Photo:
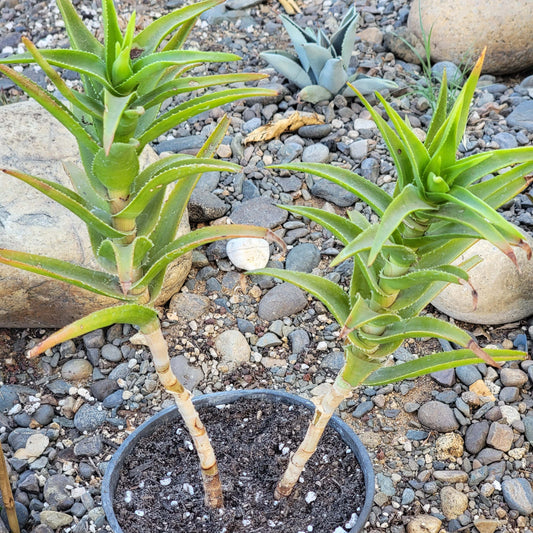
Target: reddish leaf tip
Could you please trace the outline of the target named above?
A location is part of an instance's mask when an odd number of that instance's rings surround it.
[[[477,356],[487,363],[487,364],[496,368],[500,368],[502,366],[498,363],[477,344],[474,340],[470,340],[467,346],[467,348],[471,350]]]

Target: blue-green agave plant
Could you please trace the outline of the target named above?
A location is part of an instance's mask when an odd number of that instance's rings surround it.
[[[330,99],[339,94],[354,96],[353,92],[347,85],[347,81],[364,95],[387,89],[397,88],[397,84],[391,81],[362,75],[349,66],[355,42],[359,16],[352,5],[343,19],[337,32],[329,39],[321,28],[316,33],[310,28],[302,28],[285,15],[281,15],[282,22],[293,43],[296,54],[281,50],[266,51],[260,54],[262,58],[290,81],[302,89],[299,94],[300,99],[313,103]]]

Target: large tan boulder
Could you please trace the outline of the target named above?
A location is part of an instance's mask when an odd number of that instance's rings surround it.
[[[459,263],[474,255],[479,256],[484,260],[469,271],[470,282],[478,294],[478,300],[477,309],[473,308],[472,293],[470,287],[459,285],[448,285],[432,303],[440,311],[455,319],[476,324],[503,324],[526,318],[533,315],[533,259],[528,261],[525,253],[522,249],[514,248],[520,268],[519,272],[510,259],[494,246],[483,240],[476,243],[455,262]],[[533,249],[533,238],[529,237],[528,242]]]
[[[530,36],[533,25],[532,0],[413,0],[408,20],[408,29],[421,38],[420,12],[424,30],[427,34],[431,29],[431,56],[434,61],[451,61],[458,64],[469,58],[475,60],[480,54],[483,48],[487,45],[487,54],[483,68],[484,72],[495,74],[505,74],[517,72],[533,66],[533,41]]]
[[[93,257],[86,226],[72,213],[32,188],[10,176],[0,172],[0,247],[55,257],[91,268],[99,268]],[[69,179],[62,166],[63,160],[80,164],[78,150],[74,137],[58,122],[34,102],[23,102],[0,107],[0,168],[12,168],[71,187]],[[60,327],[93,311],[119,302],[112,299],[92,293],[65,283],[0,264],[0,327]],[[177,260],[168,271],[163,291],[157,302],[162,304],[180,289],[190,269],[191,259],[187,256]],[[148,147],[142,154],[142,166],[157,160],[157,154]],[[178,234],[183,234],[190,230],[186,215],[181,223]]]

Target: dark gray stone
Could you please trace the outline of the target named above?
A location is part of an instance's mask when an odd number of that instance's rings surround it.
[[[45,426],[51,423],[55,414],[55,410],[53,406],[48,404],[43,404],[38,408],[32,416],[33,419],[41,425]]]
[[[233,210],[230,217],[234,224],[250,224],[268,228],[274,228],[284,223],[288,217],[288,212],[274,205],[271,199],[259,197],[244,202]]]
[[[310,339],[309,335],[306,330],[302,329],[296,329],[289,334],[288,338],[291,344],[292,353],[298,354],[304,352],[308,347],[310,343]]]
[[[449,406],[443,403],[436,401],[430,401],[419,408],[418,413],[418,419],[424,426],[439,432],[445,433],[456,430],[459,426],[459,425],[453,412]]]
[[[285,265],[287,270],[291,270],[309,273],[319,265],[321,256],[320,255],[320,251],[317,246],[311,243],[303,243],[297,245],[288,252],[286,259],[286,263]]]
[[[158,144],[153,146],[155,151],[159,154],[163,152],[172,152],[177,153],[186,150],[192,150],[201,148],[207,138],[199,135],[191,135],[189,136],[179,137],[163,141]]]
[[[324,368],[337,372],[343,368],[345,360],[344,353],[342,352],[336,351],[326,355],[323,359],[321,365]]]
[[[533,132],[533,100],[528,100],[519,104],[507,117],[507,122],[508,126],[514,127],[522,129],[526,129],[530,132]]]
[[[209,191],[212,191],[217,188],[220,178],[220,172],[216,171],[209,172],[205,172],[200,178],[196,186],[196,189],[201,189]]]
[[[13,388],[13,387],[9,385],[5,385],[0,388],[0,412],[4,413],[10,410],[18,401],[18,396],[17,392]]]
[[[82,339],[87,350],[88,349],[98,349],[102,347],[105,343],[104,333],[102,329],[98,329],[83,335]]]
[[[501,149],[509,149],[517,147],[518,145],[517,139],[511,134],[507,132],[501,132],[495,135],[491,138],[497,143]]]
[[[460,366],[455,369],[456,375],[459,380],[468,387],[478,380],[482,379],[482,376],[478,369],[473,365],[467,365],[465,366]]]
[[[432,379],[441,385],[448,387],[452,387],[455,383],[455,372],[453,368],[430,373],[430,376]]]
[[[487,436],[489,431],[489,423],[486,421],[476,423],[472,424],[467,428],[465,435],[464,445],[466,450],[473,454],[477,454],[479,452],[485,447],[486,443]]]
[[[60,379],[57,379],[45,385],[53,394],[58,395],[67,395],[72,385],[64,380]]]
[[[525,430],[525,436],[528,441],[533,444],[533,417],[531,414],[530,416],[524,417],[523,421]]]
[[[188,208],[190,220],[194,222],[203,222],[217,219],[223,216],[229,209],[229,205],[227,204],[216,195],[204,189],[195,189],[192,193],[188,204]]]
[[[29,512],[27,508],[22,503],[15,501],[15,510],[19,525],[22,529],[27,523],[29,518]],[[7,514],[4,506],[0,515],[4,524],[8,524]]]
[[[76,413],[74,419],[74,424],[77,429],[82,432],[85,431],[94,431],[104,424],[107,416],[106,412],[101,409],[99,409],[97,405],[84,404]]]
[[[124,379],[128,376],[131,371],[129,367],[127,362],[123,362],[125,363],[121,363],[114,368],[108,376],[109,379],[113,380],[117,380],[121,378]]]
[[[360,418],[372,410],[374,406],[374,403],[370,401],[365,401],[361,403],[360,403],[352,413],[353,418]]]
[[[114,392],[119,388],[116,380],[107,379],[103,379],[95,382],[91,384],[90,389],[91,395],[99,401],[101,401],[108,396]]]
[[[102,451],[103,447],[102,439],[99,435],[95,435],[83,439],[74,445],[74,454],[78,457],[93,457],[98,455]]]
[[[323,199],[336,205],[342,207],[352,206],[356,202],[357,198],[354,194],[348,191],[339,185],[322,178],[314,178],[314,182],[310,190],[313,195]]]
[[[332,130],[332,126],[329,124],[318,124],[316,125],[309,125],[303,126],[298,129],[298,135],[303,138],[307,138],[316,139],[325,137],[330,134]]]
[[[104,408],[109,409],[117,408],[121,406],[123,402],[123,392],[120,388],[103,399],[102,404]]]
[[[30,471],[25,471],[20,477],[18,483],[16,487],[27,492],[38,494],[40,491],[40,487],[38,478],[36,474]]]
[[[533,514],[533,491],[531,485],[527,479],[521,478],[516,479],[508,479],[503,481],[502,488],[504,499],[508,506],[512,509],[517,511],[521,514],[526,516],[532,514]]]

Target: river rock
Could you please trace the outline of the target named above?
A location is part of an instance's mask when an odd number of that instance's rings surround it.
[[[448,520],[454,519],[461,515],[468,508],[468,499],[467,495],[450,486],[446,486],[442,488],[440,495],[441,497],[441,505],[443,513]]]
[[[502,490],[505,501],[510,508],[515,510],[524,515],[528,515],[533,514],[533,490],[529,481],[523,478],[519,478],[517,479],[507,479],[502,484]]]
[[[474,255],[478,255],[484,260],[469,271],[470,282],[478,293],[478,307],[474,310],[471,289],[468,285],[449,285],[431,302],[437,309],[447,315],[461,321],[478,324],[500,324],[512,322],[526,318],[533,314],[533,261],[528,261],[525,252],[521,249],[514,248],[520,268],[520,272],[505,254],[487,241],[481,240],[459,257],[454,264],[460,263]],[[533,248],[533,238],[528,235],[528,242]]]
[[[408,29],[421,38],[423,27],[427,35],[431,30],[431,57],[433,61],[451,61],[457,64],[464,63],[465,59],[476,59],[487,45],[487,54],[482,71],[494,74],[505,74],[517,72],[533,66],[533,44],[530,33],[533,22],[533,13],[530,0],[491,0],[489,9],[485,0],[416,0],[412,3],[408,21]]]
[[[429,515],[420,515],[415,517],[410,520],[407,526],[407,533],[439,533],[442,521],[436,517]]]
[[[435,401],[431,401],[421,406],[418,412],[418,418],[422,425],[430,429],[443,433],[447,433],[456,430],[459,426],[452,410],[449,406],[441,402]]]
[[[221,333],[215,340],[215,348],[219,354],[223,365],[227,367],[230,371],[249,361],[251,349],[244,335],[239,330],[228,330]]]
[[[48,255],[90,268],[100,269],[93,256],[85,224],[71,213],[31,187],[8,175],[1,174],[2,194],[0,201],[0,248],[12,249],[42,255]],[[0,168],[15,169],[71,187],[70,181],[62,166],[63,160],[80,165],[77,145],[73,136],[57,121],[34,102],[22,102],[0,107]],[[109,305],[116,304],[115,300],[51,279],[0,264],[0,327],[60,327],[91,312]],[[190,259],[188,255],[175,261],[167,273],[164,289],[155,304],[163,304],[180,288],[190,269]],[[143,152],[140,165],[145,166],[157,160],[157,155],[150,147]],[[188,219],[184,217],[177,234],[185,234],[189,229]]]

